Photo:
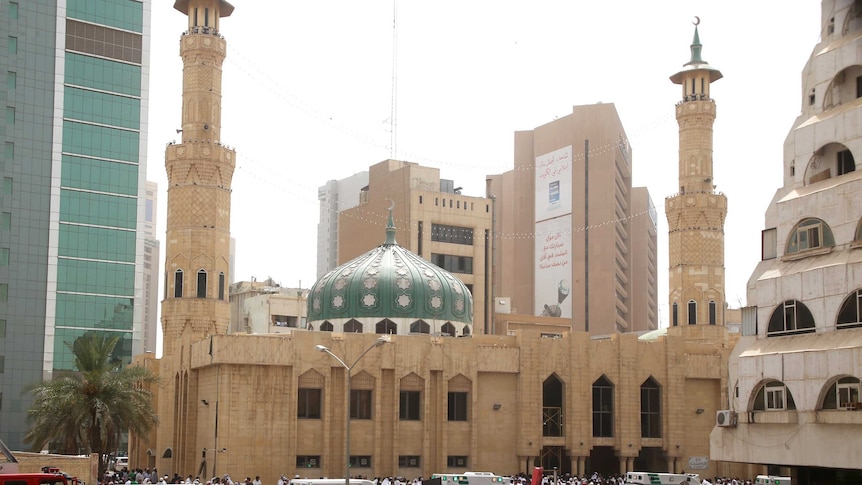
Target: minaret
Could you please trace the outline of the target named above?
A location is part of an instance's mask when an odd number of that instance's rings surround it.
[[[172,356],[185,332],[192,343],[213,334],[226,334],[229,325],[228,278],[229,265],[231,181],[235,163],[235,152],[220,143],[222,66],[226,53],[226,42],[219,32],[219,18],[231,15],[234,7],[224,0],[176,0],[174,8],[188,16],[188,30],[180,38],[180,53],[183,63],[182,141],[167,147],[165,157],[168,185],[166,246],[165,251],[165,298],[162,303],[162,317],[165,356]]]
[[[670,326],[703,325],[724,325],[725,288],[724,259],[724,224],[727,208],[727,201],[724,195],[715,191],[713,176],[713,125],[716,114],[715,103],[710,96],[711,83],[720,79],[723,75],[701,58],[701,45],[698,32],[699,18],[696,18],[690,61],[684,64],[684,69],[670,77],[671,81],[682,86],[682,100],[676,104],[676,116],[679,126],[679,190],[677,194],[666,199],[665,207],[669,229],[669,288]]]

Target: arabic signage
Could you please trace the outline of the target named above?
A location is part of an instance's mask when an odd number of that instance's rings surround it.
[[[535,222],[541,221],[572,213],[572,146],[565,147],[537,157],[535,161]]]
[[[572,272],[571,261],[572,242],[571,219],[571,214],[537,223],[534,241],[536,259],[534,288],[535,314],[545,316],[572,318],[572,299],[569,294],[571,290],[570,280]]]
[[[688,469],[695,470],[703,470],[708,468],[708,464],[709,462],[708,457],[698,457],[694,456],[689,458]]]

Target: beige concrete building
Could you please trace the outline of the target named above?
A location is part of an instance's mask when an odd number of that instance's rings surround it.
[[[709,436],[716,410],[727,408],[727,361],[734,342],[723,325],[690,325],[638,335],[615,332],[620,321],[609,315],[610,336],[598,337],[560,318],[498,313],[493,335],[465,331],[486,311],[490,261],[486,261],[493,229],[494,199],[467,197],[442,188],[436,170],[392,160],[373,166],[364,204],[340,215],[339,234],[354,234],[355,246],[339,244],[339,258],[348,261],[316,282],[308,299],[308,328],[267,335],[228,334],[230,310],[224,284],[229,258],[230,179],[235,154],[219,145],[220,66],[226,51],[218,20],[234,11],[224,0],[178,0],[174,6],[189,17],[189,30],[180,38],[184,67],[183,144],[169,146],[165,157],[169,180],[166,257],[167,295],[163,302],[164,356],[140,355],[135,362],[156,369],[161,379],[153,394],[161,424],[149,435],[130,438],[130,466],[156,467],[165,474],[258,476],[272,484],[280,474],[339,477],[348,464],[353,475],[424,477],[436,472],[491,470],[500,474],[527,472],[537,464],[566,473],[620,473],[633,470],[695,471],[704,475],[754,475],[763,470],[722,464],[709,459]],[[612,249],[611,280],[631,294],[638,287],[622,272],[623,236],[633,237],[633,225],[606,224],[633,219],[630,207],[649,208],[648,197],[630,195],[626,167],[631,155],[612,104],[580,108],[560,124],[519,135],[518,166],[531,171],[534,164],[554,170],[556,162],[571,159],[575,125],[597,144],[584,152],[598,163],[591,171],[603,193],[592,190],[587,202],[614,195],[603,210],[570,216],[570,229],[552,227],[560,234],[602,223],[597,232]],[[499,177],[502,189],[515,188],[514,204],[526,196],[533,208],[538,198],[534,179],[505,174]],[[473,259],[473,272],[457,273],[427,264],[439,255]],[[533,263],[578,257],[568,246],[555,246],[530,261],[527,281],[536,281]],[[572,276],[570,287],[555,282],[552,306],[575,299],[572,291],[586,284]],[[528,217],[504,219],[504,227],[526,227],[528,234],[537,233],[532,208]],[[556,203],[547,182],[543,211],[564,208],[562,179]],[[581,237],[580,254],[605,255],[590,237]],[[617,309],[625,294],[608,306],[597,306],[596,313]],[[552,142],[558,128],[567,134],[560,146]],[[536,254],[534,238],[528,238],[525,254]],[[381,211],[392,207],[385,232]],[[600,283],[594,263],[589,286]],[[525,296],[518,305],[531,309],[533,302]],[[437,336],[427,323],[443,323]],[[556,244],[562,237],[543,239],[542,244]],[[506,273],[518,280],[519,266]],[[593,186],[585,182],[569,195]],[[377,345],[383,333],[390,344]],[[504,207],[513,202],[496,195]]]
[[[514,171],[488,177],[489,196],[495,200],[495,260],[495,296],[511,298],[512,313],[557,317],[568,320],[572,330],[601,334],[658,329],[655,210],[645,188],[635,194],[631,184],[632,151],[613,103],[574,107],[571,114],[531,130],[515,133]]]
[[[320,207],[317,231],[317,274],[318,278],[335,268],[338,264],[338,213],[356,206],[360,203],[360,196],[364,193],[363,188],[368,186],[369,178],[368,171],[361,171],[343,179],[327,181],[324,185],[318,188],[318,199]]]
[[[240,281],[229,286],[230,322],[228,333],[264,333],[277,332],[285,328],[306,328],[306,303],[308,290],[299,288],[285,288],[271,278],[264,280]]]
[[[729,407],[721,412],[711,438],[712,458],[731,461],[752,461],[769,465],[772,472],[790,475],[796,483],[862,483],[858,446],[862,429],[860,382],[862,375],[862,177],[854,158],[862,154],[862,129],[858,122],[862,109],[862,1],[824,0],[819,26],[821,34],[802,72],[801,112],[789,132],[784,145],[783,182],[766,211],[762,241],[762,259],[749,278],[747,300],[752,306],[744,309],[741,338],[730,360],[728,386],[723,392],[730,396]]]
[[[476,332],[485,332],[490,325],[491,285],[492,271],[486,255],[490,253],[492,223],[491,200],[481,197],[463,195],[451,180],[441,179],[437,168],[424,167],[414,163],[395,160],[386,160],[370,167],[368,188],[362,192],[359,206],[338,212],[338,260],[341,264],[379,245],[388,207],[392,205],[397,240],[399,244],[438,266],[454,274],[465,283],[473,296],[473,324]]]

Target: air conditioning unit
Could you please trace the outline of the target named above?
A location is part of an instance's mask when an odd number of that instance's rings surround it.
[[[737,424],[737,413],[733,411],[729,410],[719,410],[716,414],[716,426],[721,427],[735,427]]]

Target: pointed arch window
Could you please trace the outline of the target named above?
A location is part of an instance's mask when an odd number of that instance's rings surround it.
[[[181,298],[183,295],[183,269],[176,269],[174,276],[174,298]]]
[[[200,269],[197,273],[197,298],[206,298],[207,294],[207,273],[205,269]]]
[[[392,321],[388,319],[385,319],[378,322],[375,326],[375,333],[380,334],[397,334],[397,325]]]
[[[346,333],[363,333],[363,326],[360,322],[355,319],[351,319],[345,323],[343,331]]]
[[[687,317],[689,325],[695,325],[697,322],[697,302],[694,300],[689,300],[687,307],[687,313],[688,313]]]
[[[464,336],[468,336],[471,335],[471,331],[469,325],[465,325],[462,331],[462,335]]]
[[[218,296],[219,300],[224,300],[225,298],[225,273],[220,271],[219,275],[218,288]]]
[[[862,289],[857,289],[846,298],[842,304],[838,313],[837,326],[839,328],[849,328],[862,326]]]
[[[592,388],[592,393],[593,437],[613,437],[613,425],[614,403],[613,398],[614,386],[604,375],[593,383]]]
[[[815,332],[815,323],[812,314],[802,302],[795,300],[787,300],[776,307],[770,318],[767,330],[767,336],[774,336],[798,334]]]
[[[672,325],[674,326],[678,326],[678,303],[674,302],[672,306]]]
[[[417,320],[410,324],[410,333],[430,334],[430,325],[423,320]]]
[[[441,332],[445,335],[452,336],[452,337],[456,336],[456,330],[454,325],[450,322],[446,322],[441,328]]]
[[[661,438],[661,390],[657,381],[651,375],[641,386],[641,436],[644,438]]]
[[[320,326],[320,331],[332,332],[333,330],[333,325],[332,323],[328,321],[324,321]]]
[[[710,300],[708,304],[708,313],[709,313],[708,317],[710,325],[716,325],[717,315],[717,306],[715,300]]]

